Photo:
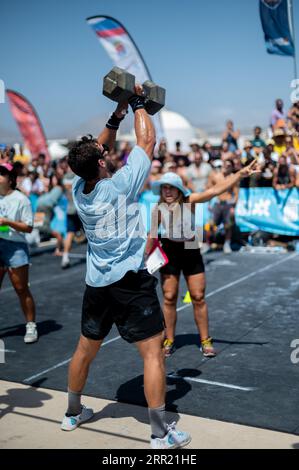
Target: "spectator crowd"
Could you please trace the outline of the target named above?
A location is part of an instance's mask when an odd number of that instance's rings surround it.
[[[254,126],[251,139],[245,141],[241,148],[239,144],[240,131],[235,129],[232,120],[228,121],[222,135],[222,143],[218,146],[212,146],[208,140],[202,144],[195,140],[190,142],[190,152],[182,152],[180,141],[176,142],[176,149],[168,149],[166,141],[162,140],[157,144],[156,151],[148,181],[145,189],[150,189],[151,183],[158,180],[167,172],[175,172],[181,177],[185,185],[193,191],[200,192],[209,187],[221,175],[226,176],[239,170],[256,158],[260,166],[260,172],[242,180],[240,187],[272,187],[277,190],[299,187],[299,102],[295,102],[286,113],[281,99],[277,99],[271,115],[269,127],[265,133],[260,126]],[[0,149],[0,163],[12,163],[17,176],[17,188],[31,199],[36,198],[37,202],[36,211],[43,214],[43,220],[36,223],[41,233],[57,239],[57,254],[62,251],[63,240],[61,234],[50,229],[50,223],[54,215],[54,210],[63,192],[69,200],[68,216],[75,216],[75,209],[71,200],[71,184],[73,176],[67,162],[67,157],[59,160],[47,162],[45,155],[41,154],[35,160],[23,154],[22,149],[17,153],[13,147],[2,145]],[[110,151],[110,158],[118,169],[126,163],[131,147],[128,142],[118,142],[117,148]],[[80,228],[77,220],[74,221],[75,228]]]

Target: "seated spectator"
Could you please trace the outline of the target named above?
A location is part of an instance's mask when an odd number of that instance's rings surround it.
[[[254,129],[254,136],[250,143],[252,144],[254,151],[256,147],[257,148],[264,148],[266,147],[266,143],[265,142],[261,137],[262,130],[261,127],[257,126]]]
[[[234,172],[240,171],[242,167],[241,156],[241,152],[242,151],[238,150],[233,154],[232,160],[234,169]]]
[[[184,158],[180,157],[177,161],[177,173],[183,180],[187,178],[187,174],[186,173],[187,169],[186,162]],[[188,161],[189,163],[189,160]]]
[[[204,161],[209,163],[212,161],[217,159],[218,157],[217,153],[213,148],[211,144],[207,141],[203,144],[202,150],[203,158]]]
[[[44,193],[44,184],[40,177],[39,173],[35,171],[33,172],[28,172],[27,176],[24,178],[20,186],[20,190],[25,194],[30,197],[30,194],[34,194],[39,196]]]
[[[191,150],[188,155],[188,158],[190,163],[194,163],[194,157],[196,153],[196,152],[200,151],[200,145],[198,140],[196,139],[191,140],[191,141],[189,145],[191,149]]]
[[[270,150],[266,148],[263,153],[263,162],[260,163],[261,172],[260,177],[257,182],[259,187],[272,187],[273,178],[275,166],[275,163],[271,157],[271,152]]]
[[[243,150],[241,154],[241,160],[242,166],[245,166],[253,161],[255,155],[251,141],[247,140],[249,141],[245,141],[244,144]]]
[[[270,155],[273,162],[276,164],[278,163],[279,156],[277,152],[274,151],[275,142],[274,139],[268,139],[266,142],[266,147],[265,151],[269,152]]]
[[[241,155],[241,163],[243,167],[244,167],[251,163],[255,158],[255,154],[253,150],[252,145],[250,141],[245,141],[243,151]],[[256,186],[256,174],[254,174],[249,177],[243,178],[240,183],[240,187],[247,188]]]
[[[287,135],[285,139],[286,150],[284,152],[288,159],[288,163],[297,164],[299,163],[299,154],[294,147],[294,145],[293,136],[291,136]]]
[[[46,162],[46,158],[45,154],[41,153],[40,153],[37,159],[36,171],[43,177],[46,177],[48,172],[49,165]]]
[[[287,163],[291,165],[294,169],[295,173],[295,183],[296,187],[299,187],[299,152],[295,149],[294,144],[294,137],[290,136],[287,136],[285,141],[286,145],[286,150],[285,154],[287,158]]]
[[[229,148],[229,144],[227,142],[223,142],[223,143],[220,150],[220,157],[222,161],[229,160],[232,158],[233,154],[233,153]]]
[[[150,175],[149,178],[150,183],[151,183],[160,179],[162,175],[162,165],[160,161],[158,160],[153,160],[152,162]]]
[[[163,164],[165,165],[167,163],[175,163],[174,157],[168,152],[166,152],[164,157],[164,161]]]
[[[222,137],[222,143],[226,142],[228,145],[228,150],[232,152],[234,152],[238,147],[238,139],[240,135],[240,131],[238,130],[234,131],[234,125],[232,120],[228,120],[226,123],[226,130],[223,132]]]
[[[167,161],[163,166],[163,173],[172,172],[176,173],[177,171],[177,165],[175,161]]]
[[[210,174],[212,170],[212,168],[210,164],[203,161],[202,153],[199,149],[194,155],[194,162],[187,168],[186,172],[186,176],[190,182],[190,186],[194,192],[199,192],[203,191],[206,187],[208,180]]]
[[[274,148],[274,152],[276,152],[279,156],[286,151],[285,137],[286,137],[285,131],[281,128],[277,128],[276,130],[275,128],[273,135],[273,139],[275,143]]]
[[[171,154],[175,162],[176,162],[177,164],[179,159],[183,159],[185,163],[185,165],[189,165],[189,160],[187,156],[181,149],[181,143],[182,142],[178,141],[174,144],[176,145],[176,149],[173,153],[172,151]]]
[[[295,129],[299,124],[299,101],[297,101],[293,103],[288,112],[288,119],[291,123],[291,127]]]
[[[158,151],[158,152],[157,156],[161,163],[163,164],[165,157],[166,153],[168,152],[167,147],[167,143],[165,139],[162,139],[159,144]]]
[[[274,169],[273,182],[273,188],[277,190],[288,189],[294,187],[296,182],[296,174],[294,169],[292,165],[288,165],[287,158],[284,154],[279,157],[278,166]]]

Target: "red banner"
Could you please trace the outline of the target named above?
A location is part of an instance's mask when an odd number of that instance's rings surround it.
[[[50,161],[50,157],[47,146],[46,139],[43,129],[38,116],[32,105],[30,103],[23,95],[11,90],[6,90],[9,99],[11,111],[14,118],[15,119],[26,146],[30,151],[33,158],[37,158],[40,153],[44,153],[46,157],[46,161]]]

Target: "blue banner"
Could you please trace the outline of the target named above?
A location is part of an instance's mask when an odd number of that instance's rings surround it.
[[[264,33],[267,51],[268,53],[272,54],[290,56],[294,56],[294,45],[291,30],[292,32],[290,7],[289,0],[260,0],[260,16]]]
[[[272,188],[251,188],[249,189],[241,189],[238,202],[236,209],[236,222],[242,232],[249,232],[260,229],[267,232],[284,235],[295,236],[299,236],[299,189],[295,188],[287,190],[276,191]]]

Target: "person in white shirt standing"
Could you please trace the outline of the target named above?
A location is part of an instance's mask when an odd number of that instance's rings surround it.
[[[35,305],[34,300],[28,286],[29,270],[29,254],[25,234],[32,232],[33,226],[33,215],[31,205],[29,199],[22,193],[16,189],[16,176],[13,167],[10,163],[5,163],[0,165],[0,289],[6,272],[8,272],[11,282],[19,298],[20,302],[26,321],[26,333],[24,339],[25,343],[32,343],[38,340],[38,335],[35,320]]]

